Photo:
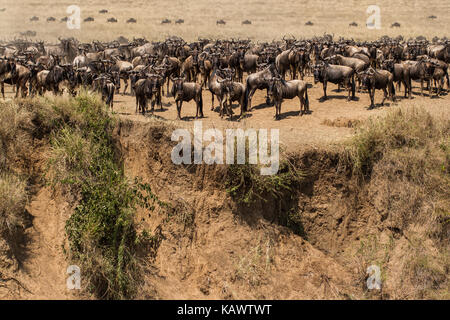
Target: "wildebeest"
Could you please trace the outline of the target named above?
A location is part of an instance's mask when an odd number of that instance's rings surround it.
[[[57,20],[53,17],[48,17],[46,21],[49,22],[53,22]]]
[[[309,21],[308,20],[305,24],[306,26],[310,26],[314,25],[313,22]]]
[[[226,106],[225,108],[232,114],[232,102],[236,101],[239,103],[241,111],[240,112],[240,117],[242,117],[244,113],[245,93],[245,85],[239,82],[232,81],[231,77],[227,77],[223,83],[224,91],[224,95],[223,99]]]
[[[396,22],[392,24],[391,27],[392,28],[396,27],[399,28],[401,26],[400,23]]]
[[[434,15],[431,15],[427,17],[430,19],[436,19],[438,18]]]
[[[34,16],[30,18],[30,21],[39,21],[39,17],[35,16]]]
[[[111,23],[117,23],[118,21],[116,18],[112,17],[106,20],[108,21],[106,22]]]
[[[128,82],[129,76],[128,72],[132,70],[133,70],[133,66],[131,62],[121,60],[116,56],[112,56],[111,58],[115,64],[111,67],[111,71],[115,71],[119,72],[119,78],[124,80],[125,86],[123,93],[124,94],[125,94],[128,87]],[[120,84],[117,84],[117,90],[119,94],[120,92]]]
[[[60,22],[67,22],[68,21],[68,17],[64,17],[60,19]]]
[[[138,21],[134,18],[131,18],[126,21],[128,23],[135,23]]]
[[[377,70],[370,68],[365,71],[360,73],[360,77],[362,81],[363,85],[367,87],[371,101],[369,109],[373,109],[375,106],[374,102],[375,90],[383,90],[384,95],[381,104],[383,106],[385,101],[388,97],[388,90],[391,100],[395,102],[395,91],[393,83],[394,77],[389,71],[385,70]]]
[[[170,24],[171,22],[171,20],[170,20],[166,18],[167,19],[162,20],[161,23],[162,24]]]
[[[226,21],[225,21],[221,19],[222,20],[217,20],[216,23],[216,25],[225,25],[226,23]]]
[[[274,78],[268,79],[269,83],[269,96],[274,103],[276,110],[275,119],[279,120],[281,113],[281,106],[283,99],[292,99],[296,97],[299,97],[300,107],[299,114],[302,115],[305,113],[309,112],[309,100],[307,90],[307,82],[300,80],[294,80],[286,81],[280,77],[272,77]]]
[[[212,72],[210,77],[208,81],[208,88],[211,93],[212,101],[211,106],[211,110],[214,110],[214,96],[217,96],[219,103],[219,112],[221,117],[223,116],[224,112],[224,100],[223,100],[225,92],[225,88],[223,83],[224,83],[226,76],[218,74],[220,73],[220,72],[217,65],[217,60],[215,60],[214,63]]]
[[[102,99],[111,110],[112,112],[113,110],[113,104],[115,88],[114,80],[111,77],[103,75],[93,80],[98,82],[98,89],[100,90]]]
[[[358,74],[360,73],[359,72],[363,71],[369,67],[369,62],[366,62],[360,59],[352,57],[345,57],[341,55],[337,54],[338,55],[334,55],[329,58],[330,62],[331,62],[338,65],[345,66],[352,68],[359,79]],[[360,82],[359,80],[358,91],[360,90]]]
[[[242,25],[249,25],[253,23],[249,20],[244,20],[243,22],[242,20]]]
[[[135,85],[136,103],[136,112],[138,112],[138,108],[144,115],[147,110],[147,104],[148,100],[153,98],[152,105],[152,112],[154,111],[154,107],[155,103],[159,103],[161,110],[162,108],[160,92],[161,82],[160,83],[161,77],[158,75],[150,75],[143,79],[138,80]]]
[[[359,25],[355,22],[353,22],[348,25],[351,27],[356,27]]]
[[[411,91],[411,82],[409,72],[409,66],[405,64],[399,63],[395,63],[393,59],[389,59],[391,60],[385,60],[382,64],[383,69],[385,69],[392,73],[393,77],[393,81],[397,83],[399,88],[402,82],[405,88],[405,99],[408,95],[410,99],[412,98]]]
[[[421,85],[421,96],[423,96],[423,84],[425,80],[428,85],[429,91],[429,95],[431,98],[431,78],[434,72],[434,68],[433,64],[426,59],[423,58],[418,61],[412,61],[408,60],[403,62],[409,66],[410,76],[410,80],[420,81]]]
[[[100,10],[99,11],[100,14],[104,14],[108,13],[108,10],[104,9]]]
[[[261,90],[269,88],[269,83],[268,79],[270,79],[274,76],[280,75],[276,68],[275,64],[271,64],[271,65],[260,71],[255,73],[250,74],[247,78],[246,84],[244,106],[244,112],[251,110],[251,101],[254,94],[257,89]],[[266,104],[270,104],[270,99],[267,91]]]
[[[175,100],[177,107],[177,119],[181,120],[181,110],[183,101],[189,102],[187,101],[195,100],[196,104],[196,118],[200,117],[200,119],[204,117],[203,111],[202,88],[200,84],[194,83],[185,82],[184,78],[179,77],[177,78],[173,78],[171,79],[173,83],[172,94]]]
[[[1,91],[3,98],[5,98],[4,91],[4,82],[5,78],[12,77],[16,76],[15,75],[16,69],[16,65],[13,59],[0,59],[0,81]]]
[[[175,24],[183,24],[184,23],[184,19],[177,19],[175,22]]]
[[[314,66],[314,83],[321,82],[323,83],[323,90],[324,94],[323,99],[327,100],[326,88],[327,90],[327,83],[331,82],[335,84],[342,84],[347,87],[348,91],[348,100],[355,99],[355,86],[354,71],[351,67],[336,65],[329,64],[325,61],[322,62]],[[350,97],[350,93],[352,94]]]
[[[85,22],[90,22],[94,21],[94,18],[92,17],[88,17],[83,20]]]

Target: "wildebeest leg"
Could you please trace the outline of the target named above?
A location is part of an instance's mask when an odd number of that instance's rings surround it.
[[[168,76],[167,79],[167,92],[165,93],[167,93],[166,97],[169,97],[169,82],[170,80]]]
[[[327,87],[327,83],[325,80],[323,83],[323,90],[324,94],[323,99],[326,100],[327,100],[327,96],[326,91]]]
[[[20,82],[18,80],[15,87],[16,88],[15,97],[16,99],[18,96],[20,86]]]
[[[381,104],[383,107],[384,105],[384,103],[387,98],[388,95],[387,90],[386,88],[383,88],[383,95],[384,93],[383,98]]]
[[[3,99],[5,99],[4,88],[4,83],[5,82],[1,81],[1,91]]]
[[[215,110],[214,109],[214,93],[210,93],[212,94],[212,98],[211,111]]]
[[[178,101],[176,102],[177,108],[177,119],[180,120],[181,120],[181,111],[182,101]]]
[[[431,79],[428,79],[427,81],[429,92],[429,96],[431,99],[432,95],[432,83]]]
[[[270,105],[271,103],[270,97],[269,94],[269,90],[267,87],[266,92],[266,105]]]
[[[249,94],[248,99],[248,105],[247,107],[248,111],[251,111],[252,107],[251,109],[251,104],[252,98],[256,90],[256,88],[252,88]]]
[[[371,102],[371,104],[369,108],[369,110],[374,108],[375,107],[374,102],[375,88],[373,88],[369,87],[368,89]]]

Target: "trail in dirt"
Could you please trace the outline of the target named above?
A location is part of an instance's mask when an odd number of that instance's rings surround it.
[[[62,246],[64,241],[65,235],[64,227],[68,212],[70,212],[68,204],[60,199],[54,197],[48,188],[42,188],[32,199],[27,209],[33,217],[33,226],[27,230],[27,235],[28,241],[22,267],[18,277],[23,285],[29,292],[22,290],[16,298],[27,299],[69,299],[73,297],[72,293],[66,288],[66,280],[68,276],[65,271],[68,265],[64,255]]]

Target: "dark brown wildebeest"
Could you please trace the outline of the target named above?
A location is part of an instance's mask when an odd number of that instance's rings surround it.
[[[310,26],[314,25],[313,22],[309,21],[305,23],[306,26]]]
[[[108,21],[106,22],[111,23],[117,23],[118,21],[116,18],[112,17],[106,20]]]
[[[30,21],[33,21],[31,22],[35,21],[39,21],[39,17],[35,16],[34,16],[30,18]]]
[[[245,92],[245,85],[239,82],[234,82],[231,77],[227,77],[223,83],[225,89],[225,93],[223,98],[226,105],[226,109],[231,111],[230,113],[232,114],[232,102],[236,101],[239,103],[241,111],[240,112],[240,116],[241,118],[244,114]]]
[[[108,10],[104,9],[103,9],[99,11],[100,14],[104,14],[108,13]]]
[[[242,20],[242,25],[249,25],[253,23],[249,20],[244,20],[243,22]]]
[[[102,99],[111,110],[112,112],[113,110],[113,103],[115,88],[114,80],[107,76],[103,75],[93,80],[98,83],[98,87],[96,87],[100,90]]]
[[[359,25],[355,22],[353,22],[348,25],[351,27],[356,27]]]
[[[178,77],[180,74],[181,67],[182,63],[181,62],[178,58],[174,57],[165,56],[162,62],[162,66],[166,67],[166,72],[167,88],[166,95],[169,96],[169,82],[171,79],[171,77]]]
[[[314,83],[323,82],[323,90],[324,94],[323,99],[326,100],[327,96],[326,91],[328,82],[340,85],[342,84],[347,87],[348,91],[348,101],[355,98],[355,87],[354,70],[350,67],[345,66],[328,64],[326,61],[324,61],[314,66]]]
[[[143,79],[138,80],[135,85],[136,103],[136,114],[139,110],[144,115],[147,110],[147,100],[154,98],[152,102],[152,113],[154,109],[155,102],[160,104],[162,110],[162,106],[158,100],[158,80],[156,76],[151,75]]]
[[[2,94],[4,91],[3,86],[3,82],[11,85],[15,85],[16,95],[15,93],[15,98],[17,98],[19,93],[19,90],[21,90],[21,95],[22,97],[26,97],[28,91],[27,84],[29,81],[31,73],[30,69],[21,64],[17,63],[15,67],[15,71],[13,73],[9,73],[10,75],[1,82],[2,88]]]
[[[53,17],[48,17],[46,21],[49,22],[53,22],[57,20]]]
[[[188,102],[195,99],[196,105],[196,118],[204,118],[203,110],[202,89],[201,84],[185,82],[184,78],[172,78],[173,86],[172,90],[172,94],[175,100],[177,107],[177,119],[181,120],[181,112],[182,104],[184,101]]]
[[[389,91],[389,95],[392,101],[395,102],[395,91],[393,83],[394,77],[389,71],[385,70],[377,70],[370,68],[360,73],[360,77],[362,81],[363,85],[367,87],[371,101],[369,109],[373,109],[375,106],[374,102],[375,90],[383,90],[384,95],[381,104],[383,106],[385,101],[388,97],[388,89]]]
[[[382,68],[389,71],[389,72],[393,74],[393,81],[397,83],[398,84],[398,88],[400,89],[400,85],[402,82],[405,88],[405,93],[404,97],[406,98],[408,94],[409,99],[412,99],[411,88],[411,82],[409,72],[409,67],[408,65],[399,63],[399,64],[395,63],[393,59],[388,59],[390,60],[385,60],[382,64]]]
[[[60,19],[60,22],[67,22],[68,21],[68,17],[64,17]]]
[[[4,92],[4,81],[6,78],[10,78],[15,76],[16,69],[16,65],[13,59],[0,59],[0,80],[1,92],[4,100],[5,97]]]
[[[403,63],[408,64],[410,75],[410,80],[420,81],[421,85],[421,96],[423,96],[423,85],[425,80],[428,85],[429,91],[429,96],[431,97],[431,93],[432,88],[431,83],[431,78],[434,72],[435,66],[425,58],[423,58],[418,61],[412,61],[408,60]]]
[[[175,24],[183,24],[184,23],[184,19],[177,19],[175,22]]]
[[[90,22],[94,21],[94,18],[92,17],[88,17],[83,20],[85,22]]]
[[[226,25],[226,21],[225,21],[221,19],[222,20],[217,20],[216,23],[216,25]]]
[[[400,23],[396,22],[392,24],[391,27],[392,28],[396,27],[399,28],[401,26]]]
[[[272,64],[261,71],[254,73],[250,74],[247,78],[246,83],[245,95],[244,106],[244,112],[251,111],[251,101],[254,94],[257,89],[261,90],[269,88],[269,83],[268,79],[270,79],[274,76],[278,76],[279,74],[275,65],[276,64]],[[267,91],[266,104],[269,105],[270,103],[270,99]]]
[[[130,18],[125,22],[128,23],[135,23],[138,21],[134,18]]]
[[[300,75],[300,79],[302,79],[303,80],[306,67],[308,63],[308,56],[304,48],[294,48],[289,55],[290,68],[291,72],[291,78],[296,80],[297,76],[297,71],[298,71]]]
[[[171,20],[170,20],[166,18],[167,19],[162,20],[161,24],[170,24],[171,22]]]
[[[307,82],[300,80],[294,80],[286,81],[279,77],[272,77],[274,78],[268,79],[269,83],[269,97],[271,98],[275,105],[276,110],[275,119],[278,120],[280,119],[281,111],[281,107],[283,99],[292,99],[296,97],[299,97],[300,107],[299,114],[302,115],[305,113],[309,112],[309,100],[307,90]]]

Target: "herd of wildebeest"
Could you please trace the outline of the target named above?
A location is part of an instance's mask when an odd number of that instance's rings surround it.
[[[136,97],[136,113],[147,113],[150,105],[152,114],[156,106],[163,109],[161,96],[172,96],[176,103],[179,120],[183,101],[194,100],[197,108],[196,117],[203,117],[203,90],[210,91],[212,99],[211,109],[214,110],[214,97],[219,101],[218,111],[221,117],[233,115],[232,102],[240,104],[240,118],[251,111],[252,98],[256,90],[267,90],[266,103],[275,106],[275,118],[280,119],[282,101],[299,97],[300,115],[309,113],[308,83],[304,80],[304,76],[313,76],[315,85],[320,81],[323,86],[323,99],[327,99],[327,86],[330,82],[346,89],[348,101],[355,100],[356,92],[368,92],[371,102],[370,109],[375,107],[374,98],[375,90],[383,90],[382,106],[387,98],[396,101],[396,91],[403,89],[405,98],[412,98],[412,80],[420,82],[420,95],[424,94],[425,84],[430,97],[444,95],[449,89],[448,64],[450,60],[450,40],[435,37],[430,41],[424,38],[404,40],[401,36],[396,38],[384,37],[376,41],[359,41],[341,38],[335,40],[333,36],[326,34],[310,39],[282,38],[282,40],[262,43],[239,39],[223,40],[202,39],[189,43],[178,37],[171,37],[161,42],[150,42],[142,38],[124,41],[82,43],[73,38],[59,38],[57,44],[47,44],[42,41],[14,40],[0,45],[0,81],[2,94],[4,99],[4,83],[12,85],[16,96],[39,95],[51,90],[56,96],[65,90],[72,95],[76,95],[80,88],[99,92],[112,111],[114,94],[130,94]],[[121,82],[125,86],[121,92]]]

